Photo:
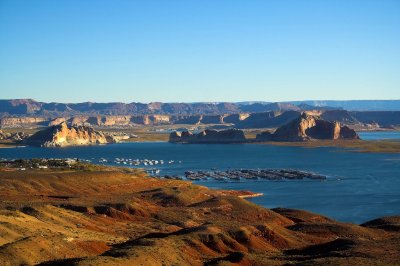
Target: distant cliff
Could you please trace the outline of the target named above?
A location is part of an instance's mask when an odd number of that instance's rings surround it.
[[[203,124],[229,124],[241,129],[254,128],[277,128],[291,121],[305,111],[311,114],[320,116],[323,120],[332,121],[337,121],[341,123],[358,129],[393,128],[400,127],[400,111],[356,111],[340,110],[327,106],[312,106],[307,104],[273,103],[250,103],[246,104],[240,103],[151,103],[147,104],[135,103],[79,103],[75,104],[43,103],[32,100],[0,100],[0,128],[20,128],[52,126],[65,121],[69,125],[81,125],[93,127],[134,127],[138,125],[163,125],[186,124],[192,125]],[[389,101],[392,107],[395,101]]]
[[[164,103],[160,102],[144,103],[139,103],[135,102],[129,103],[116,102],[106,103],[85,102],[79,103],[49,103],[36,101],[32,99],[13,99],[9,100],[0,100],[0,117],[11,116],[28,116],[55,117],[67,117],[82,115],[90,116],[101,115],[151,115],[155,114],[168,115],[215,115],[245,113],[257,113],[273,111],[279,112],[290,111],[323,110],[336,110],[341,109],[352,110],[373,111],[377,110],[382,111],[400,111],[400,100],[384,101],[312,101],[286,102],[277,102],[273,103],[267,102],[242,103],[222,102],[177,103]],[[330,102],[335,107],[329,106]]]
[[[240,128],[273,128],[278,127],[287,123],[297,117],[302,113],[298,111],[287,111],[283,112],[277,111],[268,111],[270,112],[254,113],[249,114],[245,119],[235,122],[235,127]]]
[[[335,121],[333,122],[324,120],[319,117],[303,113],[302,115],[288,123],[280,127],[273,133],[267,132],[257,135],[256,140],[263,141],[297,141],[320,140],[355,139],[359,139],[358,133],[346,126],[342,126],[339,122]]]
[[[84,126],[72,126],[68,127],[64,121],[63,123],[53,126],[49,127],[34,134],[30,137],[25,140],[25,144],[31,145],[47,147],[62,147],[69,146],[86,145],[103,144],[115,142],[115,139],[112,138],[105,135],[101,132],[97,131],[92,128]]]
[[[170,134],[169,142],[178,143],[239,143],[246,142],[245,136],[242,130],[234,129],[229,129],[220,131],[214,130],[205,130],[199,133],[194,134],[189,131],[179,132],[174,132]]]

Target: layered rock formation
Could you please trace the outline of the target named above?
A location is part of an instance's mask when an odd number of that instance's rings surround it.
[[[169,141],[175,143],[238,143],[245,142],[246,140],[245,136],[242,130],[234,129],[221,130],[221,131],[207,129],[199,133],[194,134],[189,131],[179,132],[174,132],[170,134]]]
[[[0,128],[9,128],[14,127],[12,128],[23,127],[28,127],[42,125],[44,124],[49,120],[43,117],[5,117],[0,119]]]
[[[274,141],[306,141],[316,139],[320,140],[355,139],[359,139],[358,134],[353,130],[346,126],[342,126],[338,121],[332,122],[320,119],[319,117],[314,116],[303,113],[302,115],[287,124],[280,127],[272,134],[269,132],[265,132],[261,134],[257,135],[256,140],[263,141],[271,140]]]
[[[101,132],[97,131],[92,128],[84,126],[74,126],[68,127],[64,121],[63,123],[45,129],[36,133],[27,139],[25,140],[26,144],[47,147],[60,147],[80,145],[86,145],[103,144],[116,142],[115,138],[108,137]]]
[[[250,113],[220,114],[210,115],[201,114],[183,115],[150,114],[142,115],[96,115],[92,116],[86,115],[69,115],[58,117],[49,116],[35,117],[30,116],[8,117],[4,117],[0,118],[0,128],[24,128],[48,126],[53,126],[65,121],[70,125],[82,125],[96,127],[133,127],[143,125],[149,126],[156,125],[162,125],[185,124],[193,125],[202,124],[233,124],[235,128],[275,128],[284,125],[300,115],[300,111],[268,111],[270,112]],[[336,121],[354,128],[392,128],[400,126],[400,112],[393,111],[379,112],[351,112],[344,110],[334,110],[326,111],[316,110],[306,111],[309,114],[319,116],[323,119],[332,122]]]
[[[176,115],[191,115],[200,114],[204,115],[208,114],[212,115],[254,112],[279,111],[295,110],[296,111],[317,109],[324,110],[332,109],[331,107],[318,105],[314,104],[305,106],[303,102],[292,103],[288,102],[281,102],[275,103],[265,102],[249,103],[211,102],[189,103],[168,103],[154,102],[146,104],[142,103],[124,103],[120,102],[102,103],[87,102],[77,103],[54,103],[39,102],[32,99],[15,99],[11,100],[0,100],[0,117],[6,115],[11,116],[15,115],[38,116],[52,116],[50,117],[85,115],[91,116],[98,115],[146,115],[153,114]],[[399,105],[398,101],[394,101],[394,106],[399,111]]]

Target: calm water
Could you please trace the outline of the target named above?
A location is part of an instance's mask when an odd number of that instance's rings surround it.
[[[378,131],[374,132],[359,132],[360,138],[364,140],[376,140],[395,139],[400,139],[400,131]]]
[[[312,171],[329,176],[327,180],[323,181],[309,180],[285,181],[270,181],[266,180],[254,181],[223,182],[219,181],[202,181],[196,182],[213,188],[234,189],[242,189],[265,193],[264,196],[252,199],[254,202],[269,208],[281,206],[292,208],[305,209],[332,217],[342,221],[349,221],[359,223],[381,216],[390,215],[400,215],[400,154],[380,154],[349,152],[334,148],[318,148],[284,147],[264,145],[240,144],[208,145],[189,145],[161,143],[127,143],[86,147],[54,148],[37,148],[33,147],[0,149],[0,157],[7,158],[32,158],[36,157],[59,158],[76,158],[88,159],[96,162],[101,158],[105,158],[111,161],[116,158],[149,159],[169,161],[169,160],[182,161],[181,163],[158,165],[162,175],[167,174],[175,174],[182,175],[187,170],[209,170],[214,167],[220,170],[232,168],[289,168]],[[365,134],[375,134],[370,132]]]

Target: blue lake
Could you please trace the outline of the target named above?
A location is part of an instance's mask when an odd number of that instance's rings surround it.
[[[376,131],[374,132],[358,132],[359,135],[361,139],[366,140],[379,140],[396,139],[400,139],[400,131]]]
[[[33,147],[0,149],[0,158],[76,158],[87,159],[97,162],[102,157],[112,162],[115,158],[149,159],[169,161],[173,159],[176,163],[155,166],[161,170],[161,175],[168,174],[181,175],[188,170],[208,170],[215,168],[219,170],[245,168],[288,168],[311,171],[329,176],[327,180],[323,181],[315,180],[300,180],[280,181],[258,180],[231,181],[227,182],[211,180],[196,183],[213,188],[247,190],[264,193],[264,196],[250,200],[267,208],[280,207],[303,209],[326,215],[341,221],[346,221],[359,223],[382,216],[393,215],[400,215],[400,154],[368,153],[352,152],[330,147],[320,148],[308,148],[246,144],[196,145],[174,144],[161,142],[151,143],[125,143],[99,146],[58,148],[43,148]]]

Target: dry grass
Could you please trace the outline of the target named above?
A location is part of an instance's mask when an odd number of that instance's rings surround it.
[[[135,134],[139,137],[137,138],[131,138],[124,141],[135,142],[167,142],[169,139],[169,133],[150,132],[136,132],[133,134]]]

